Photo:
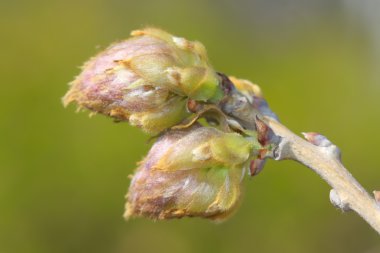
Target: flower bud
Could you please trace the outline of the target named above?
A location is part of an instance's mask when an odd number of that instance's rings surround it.
[[[268,104],[266,100],[264,99],[263,94],[259,86],[249,81],[250,80],[239,79],[232,76],[229,76],[229,78],[232,82],[239,92],[243,94],[253,106],[256,109],[263,115],[271,117],[277,120],[278,120],[278,118],[276,114],[270,109]]]
[[[197,124],[184,130],[171,130],[158,139],[146,157],[140,164],[132,180],[127,197],[125,217],[138,216],[144,216],[155,219],[162,219],[198,216],[218,220],[226,218],[237,206],[240,195],[240,190],[245,166],[249,166],[249,157],[254,145],[251,140],[235,133],[224,133],[214,128],[201,126]]]
[[[116,118],[121,121],[129,120],[132,125],[138,126],[150,133],[158,133],[180,122],[189,115],[186,109],[187,99],[216,102],[222,98],[223,93],[219,86],[219,80],[218,76],[209,63],[204,46],[198,42],[192,42],[185,39],[176,37],[159,29],[149,28],[132,32],[133,37],[124,41],[114,44],[87,62],[84,66],[80,75],[72,82],[71,87],[63,99],[65,105],[74,101],[81,107]]]

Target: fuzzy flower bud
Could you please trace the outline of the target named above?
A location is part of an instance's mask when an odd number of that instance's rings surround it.
[[[86,108],[96,112],[111,116],[120,121],[128,120],[132,125],[138,126],[147,132],[156,134],[180,122],[189,115],[186,106],[188,98],[195,100],[217,102],[222,98],[223,93],[219,86],[218,76],[209,63],[204,46],[198,42],[193,42],[172,35],[159,29],[147,28],[147,29],[131,32],[132,38],[112,45],[85,64],[80,75],[72,82],[71,87],[63,99],[65,105],[74,101],[82,108]]]
[[[236,133],[225,133],[211,127],[205,127],[197,124],[184,130],[171,130],[157,140],[145,159],[140,163],[132,180],[127,197],[125,217],[138,216],[143,216],[155,219],[162,219],[198,216],[218,220],[223,220],[236,208],[239,201],[241,184],[244,172],[244,168],[249,166],[249,157],[256,145],[254,140],[242,136]]]

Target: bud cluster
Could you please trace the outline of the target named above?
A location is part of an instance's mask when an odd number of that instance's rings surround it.
[[[218,220],[222,220],[230,215],[237,206],[241,195],[241,183],[246,170],[255,175],[261,170],[273,139],[264,122],[259,119],[258,115],[275,117],[262,95],[260,88],[248,81],[226,76],[215,71],[210,64],[204,46],[200,43],[177,37],[159,29],[149,28],[132,32],[132,38],[112,45],[86,63],[80,75],[72,82],[71,87],[63,99],[65,105],[75,101],[79,107],[110,116],[119,121],[126,121],[150,134],[158,135],[157,140],[144,160],[140,162],[131,183],[127,197],[125,217],[144,216],[156,219],[162,219],[198,216]],[[243,119],[255,117],[255,121]],[[257,121],[256,125],[248,124]]]

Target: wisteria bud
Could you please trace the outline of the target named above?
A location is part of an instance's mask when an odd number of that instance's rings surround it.
[[[71,84],[71,88],[63,98],[64,105],[74,102],[78,105],[79,109],[83,108],[112,117],[119,121],[127,121],[151,134],[160,134],[155,143],[146,157],[139,165],[132,179],[127,196],[125,218],[142,216],[154,219],[165,219],[198,216],[215,220],[222,220],[230,215],[237,207],[240,197],[242,179],[246,168],[252,176],[258,174],[264,166],[266,157],[273,153],[273,143],[277,143],[275,137],[263,120],[257,116],[267,116],[276,118],[263,97],[259,87],[246,80],[239,79],[215,72],[209,62],[204,46],[200,43],[177,37],[159,29],[149,28],[141,30],[133,31],[131,38],[112,45],[87,62],[78,76]]]
[[[184,130],[171,130],[158,139],[146,157],[139,165],[132,180],[127,197],[125,217],[143,216],[155,219],[162,219],[198,216],[217,220],[221,220],[231,214],[239,202],[241,183],[245,167],[249,167],[249,157],[256,145],[253,140],[244,137],[236,133],[225,133],[211,127],[205,127],[197,124]]]
[[[71,87],[63,99],[65,105],[74,101],[82,108],[86,108],[96,112],[108,115],[122,121],[128,120],[132,125],[138,126],[150,133],[158,133],[182,121],[188,114],[186,106],[188,98],[199,101],[216,102],[223,98],[223,93],[219,86],[219,77],[209,63],[205,48],[201,43],[189,41],[183,38],[176,37],[160,29],[148,28],[147,29],[135,31],[131,33],[133,37],[124,41],[114,44],[88,61],[84,66],[81,74],[72,82]]]
[[[268,104],[266,100],[265,100],[262,92],[259,86],[249,81],[250,80],[241,79],[235,78],[237,77],[230,76],[229,78],[239,92],[243,94],[253,106],[256,109],[263,115],[271,117],[277,120],[278,120],[278,118],[276,114],[270,109]]]

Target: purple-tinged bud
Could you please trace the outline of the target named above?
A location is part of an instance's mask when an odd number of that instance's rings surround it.
[[[185,39],[176,37],[159,29],[148,28],[143,30],[132,32],[133,38],[114,44],[87,62],[84,66],[80,75],[72,82],[71,87],[63,99],[65,105],[75,101],[82,108],[86,108],[112,117],[121,121],[129,120],[132,125],[138,126],[147,132],[156,134],[180,122],[190,114],[186,109],[187,99],[216,102],[222,98],[223,93],[219,86],[219,77],[210,65],[204,46],[198,42],[192,42]]]
[[[328,139],[324,136],[318,133],[314,132],[304,132],[302,133],[307,141],[314,145],[319,147],[324,148],[325,152],[329,155],[340,160],[341,160],[341,152],[339,148],[335,145]]]
[[[265,100],[262,92],[259,86],[247,80],[237,78],[232,76],[229,76],[229,78],[232,82],[239,92],[243,94],[253,106],[256,109],[264,116],[268,116],[277,120],[278,120],[278,118],[276,114],[270,109],[268,104],[266,100]]]
[[[125,217],[143,216],[155,219],[164,219],[196,216],[218,220],[224,219],[236,208],[240,198],[240,191],[244,170],[248,162],[249,156],[252,151],[253,145],[250,141],[235,133],[224,133],[214,128],[195,125],[185,130],[171,130],[158,139],[146,157],[140,164],[132,180],[127,197]]]
[[[262,159],[256,158],[258,159],[255,159],[250,162],[249,173],[250,176],[254,176],[261,172],[266,162],[266,159]]]
[[[303,134],[306,140],[314,145],[322,147],[326,147],[331,146],[333,145],[331,141],[329,140],[324,136],[318,133],[314,132],[304,132],[301,134]]]
[[[253,98],[256,97],[263,98],[263,95],[261,89],[258,85],[254,84],[251,82],[247,80],[243,79],[239,79],[233,76],[230,76],[228,77],[230,80],[234,85],[242,94],[248,98],[251,103],[253,102]]]
[[[271,128],[261,119],[256,114],[255,122],[257,134],[257,139],[260,144],[264,147],[269,145],[270,144],[278,144],[280,141],[280,137],[276,135],[275,134]]]

